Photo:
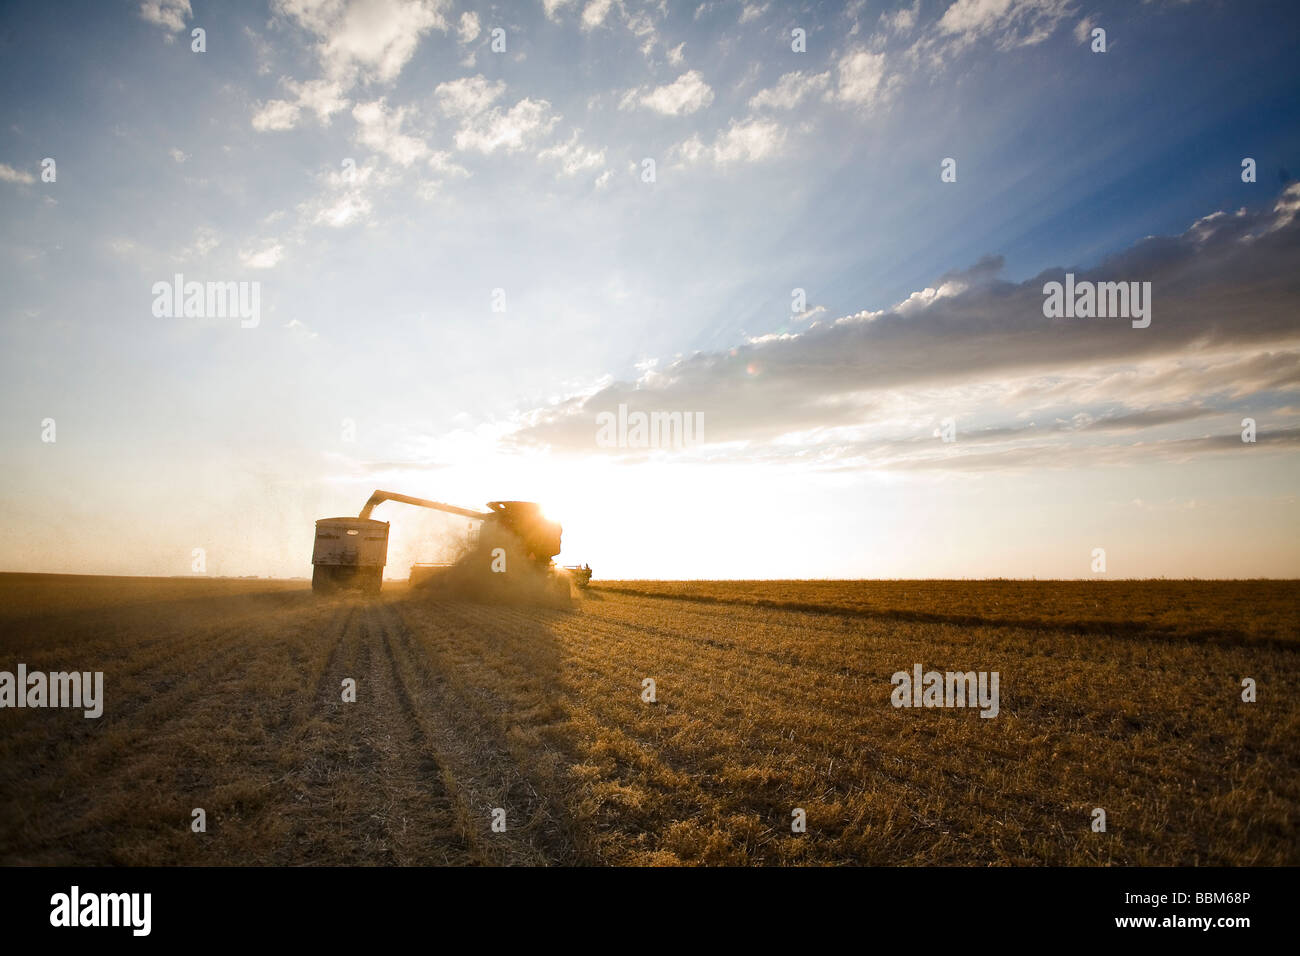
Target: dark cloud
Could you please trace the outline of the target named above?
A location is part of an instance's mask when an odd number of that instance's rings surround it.
[[[1300,186],[1288,187],[1271,210],[1216,214],[1200,220],[1178,237],[1149,238],[1089,269],[1061,266],[1019,284],[996,278],[1002,259],[988,256],[968,270],[946,274],[935,287],[888,311],[815,324],[803,332],[756,340],[728,351],[692,355],[637,382],[615,382],[589,396],[535,411],[513,437],[515,442],[586,451],[594,449],[595,416],[624,404],[635,410],[704,412],[707,442],[770,440],[794,432],[873,422],[877,406],[931,390],[968,385],[996,385],[1005,379],[1052,375],[1099,366],[1139,366],[1169,359],[1187,361],[1192,371],[1226,355],[1300,340]],[[1123,318],[1053,319],[1043,317],[1044,283],[1061,280],[1068,270],[1080,281],[1151,282],[1151,325],[1141,330]],[[1149,409],[1088,425],[1090,429],[1138,428],[1189,420],[1209,411]],[[1274,352],[1259,362],[1271,388],[1294,387],[1300,379],[1296,352]]]

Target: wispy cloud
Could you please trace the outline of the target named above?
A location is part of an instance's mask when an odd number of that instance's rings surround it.
[[[375,101],[357,104],[351,112],[357,123],[355,138],[359,144],[385,156],[401,166],[408,166],[427,155],[429,149],[423,138],[403,132],[403,125],[413,110],[407,107],[390,108],[383,97]]]
[[[22,184],[33,184],[36,180],[33,174],[25,170],[17,169],[7,164],[0,163],[0,181]]]
[[[750,100],[750,108],[756,110],[766,108],[789,110],[797,106],[806,99],[822,93],[829,87],[830,72],[806,73],[799,70],[783,74],[775,85],[756,94]]]
[[[279,242],[262,246],[258,249],[244,250],[239,253],[240,261],[247,267],[252,269],[263,270],[274,268],[283,259],[284,247]]]

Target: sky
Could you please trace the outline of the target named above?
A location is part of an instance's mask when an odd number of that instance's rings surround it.
[[[237,575],[308,576],[315,518],[355,514],[376,487],[477,508],[492,499],[536,499],[565,526],[561,563],[590,562],[598,578],[1025,577],[1300,577],[1300,69],[1293,54],[1300,11],[1293,3],[1035,0],[803,3],[559,0],[482,4],[435,0],[132,1],[76,4],[9,2],[0,10],[0,515],[0,570],[171,575]],[[400,578],[460,524],[394,503],[374,512],[392,523],[388,576]],[[1130,282],[1148,317],[1048,315],[1046,285]],[[702,424],[686,441],[654,441],[627,416],[659,414]],[[244,313],[204,307],[209,284],[246,293]],[[161,301],[176,278],[202,284],[197,307]]]

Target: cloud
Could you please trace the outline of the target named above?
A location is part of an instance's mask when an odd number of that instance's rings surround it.
[[[792,452],[839,462],[859,458],[893,466],[990,468],[1065,459],[1059,451],[1089,445],[1088,453],[1071,451],[1070,460],[1119,461],[1154,453],[1170,459],[1241,446],[1237,425],[1248,406],[1256,418],[1300,396],[1300,326],[1294,321],[1300,297],[1300,223],[1289,210],[1300,201],[1300,184],[1292,184],[1270,209],[1213,218],[1214,230],[1190,227],[1180,235],[1143,240],[1091,268],[1071,267],[1078,280],[1152,282],[1151,327],[1135,330],[1127,319],[1045,319],[1043,285],[1063,278],[1064,266],[1017,283],[1000,278],[1001,261],[994,256],[935,281],[930,294],[914,294],[893,308],[870,310],[718,352],[703,352],[524,415],[513,441],[583,452],[593,451],[594,415],[622,404],[649,410],[704,412],[710,443],[744,442],[746,455],[788,459]],[[930,447],[928,436],[939,419],[957,413],[963,451]],[[1167,436],[1135,446],[1131,434],[1190,427],[1220,415],[1210,432]],[[1295,432],[1274,427],[1275,447],[1294,446]],[[976,433],[993,446],[986,457],[970,454]],[[1006,426],[977,420],[1000,415],[1023,421]],[[1036,450],[1005,446],[1010,441],[1035,443]],[[1123,448],[1097,450],[1117,441]]]
[[[583,31],[589,31],[598,27],[604,22],[605,18],[612,6],[612,0],[589,0],[582,12],[581,23]]]
[[[627,29],[640,41],[640,51],[645,58],[650,59],[655,47],[660,41],[655,21],[649,10],[629,14],[624,10],[624,18]],[[680,62],[680,55],[675,61],[669,50],[668,59],[675,64]]]
[[[453,139],[457,149],[492,153],[501,148],[511,152],[521,149],[535,138],[549,131],[560,117],[549,115],[550,103],[545,100],[522,99],[507,111],[494,105],[506,92],[506,84],[499,80],[488,80],[480,74],[438,84],[432,97],[442,115],[458,119],[462,122]]]
[[[36,181],[34,175],[28,171],[17,169],[6,164],[0,163],[0,181],[24,184],[32,184]]]
[[[708,160],[719,166],[744,162],[755,162],[772,157],[780,151],[785,141],[785,130],[778,124],[770,120],[750,119],[742,121],[733,121],[728,128],[717,135],[711,145],[707,145],[696,135],[675,147],[674,154],[687,164]]]
[[[503,81],[489,81],[479,74],[439,84],[434,91],[434,99],[443,114],[449,116],[468,116],[484,112],[505,93],[506,85]]]
[[[648,108],[665,115],[688,115],[710,105],[714,98],[714,93],[698,71],[692,70],[683,74],[671,83],[646,92],[641,88],[629,91],[619,105],[622,110],[638,105]]]
[[[807,98],[826,90],[829,84],[830,76],[829,72],[811,74],[800,71],[794,71],[782,75],[775,86],[761,91],[753,96],[749,103],[751,111],[766,108],[779,109],[791,109]]]
[[[221,244],[220,235],[213,229],[209,227],[199,227],[195,231],[193,244],[182,248],[172,259],[183,263],[203,259]]]
[[[286,86],[297,96],[297,103],[301,108],[312,110],[323,124],[328,125],[333,114],[344,110],[350,105],[343,93],[342,85],[328,80],[319,79],[301,83],[286,79]]]
[[[886,79],[886,67],[885,54],[870,52],[866,50],[857,50],[842,57],[836,65],[837,78],[836,97],[842,102],[869,108],[876,106],[886,97],[892,86]]]
[[[397,174],[383,174],[375,160],[358,166],[352,159],[335,169],[328,169],[319,176],[320,191],[317,195],[298,205],[299,223],[335,229],[342,229],[369,219],[373,211],[372,196],[376,190],[392,184]],[[301,235],[301,230],[297,230],[294,235]]]
[[[575,0],[542,0],[545,14],[548,19],[559,22],[559,9],[572,5]]]
[[[171,147],[168,152],[170,157],[178,164],[184,163],[189,157],[189,156],[177,147]]]
[[[573,176],[586,170],[600,169],[605,163],[605,150],[594,151],[583,146],[579,141],[581,130],[575,130],[568,141],[557,144],[539,151],[538,158],[544,160],[555,160],[559,162],[562,174],[566,176]]]
[[[240,261],[248,268],[255,269],[269,269],[275,267],[282,259],[284,250],[281,244],[276,243],[268,245],[259,250],[253,251],[241,250],[239,254]]]
[[[1103,407],[1121,395],[1126,404],[1136,407],[1182,406],[1192,397],[1207,401],[1211,398],[1225,405],[1240,403],[1259,393],[1300,390],[1300,353],[1293,349],[1274,349],[1197,355],[1193,362],[1175,356],[1148,360],[1140,364],[1128,365],[1085,366],[1076,370],[1061,369],[1004,383],[1001,393],[1008,405],[1045,406],[1070,403],[1083,407]]]
[[[746,4],[743,8],[739,20],[739,24],[744,24],[759,18],[768,8],[770,4],[757,5],[759,4]]]
[[[146,21],[173,32],[180,32],[185,30],[187,20],[192,18],[192,10],[189,0],[144,0],[139,7],[139,15]]]
[[[251,120],[252,127],[260,132],[275,131],[282,131],[294,128],[297,124],[300,111],[296,104],[283,100],[272,100],[258,107]]]
[[[997,49],[1004,50],[1036,44],[1045,40],[1070,13],[1070,0],[957,0],[945,12],[936,25],[938,33],[951,37],[958,49],[984,39],[992,39]]]
[[[1117,442],[1103,445],[1087,444],[1069,444],[1062,441],[1029,442],[1009,447],[977,447],[973,449],[958,442],[941,451],[932,447],[928,450],[878,461],[875,466],[918,470],[979,471],[1010,472],[1049,469],[1074,469],[1158,463],[1185,463],[1207,455],[1241,453],[1243,445],[1236,431],[1219,435],[1167,439],[1149,442]],[[1300,428],[1278,430],[1270,435],[1268,444],[1261,447],[1274,451],[1293,452],[1300,448]]]
[[[354,191],[350,191],[321,206],[312,219],[313,224],[326,226],[332,228],[342,228],[367,218],[372,210],[372,203],[364,196]]]
[[[881,14],[880,21],[882,28],[892,33],[903,34],[910,32],[916,25],[921,0],[917,0],[911,7],[901,7],[892,13],[886,12]]]
[[[390,110],[384,98],[367,103],[360,103],[353,109],[352,114],[358,125],[355,135],[356,142],[386,156],[400,165],[408,166],[428,153],[428,147],[422,139],[401,132],[406,117],[411,111],[410,106]]]
[[[454,162],[451,153],[446,151],[436,151],[429,156],[428,163],[430,170],[440,175],[453,177],[468,176],[468,170]]]
[[[470,11],[465,11],[460,17],[457,28],[457,36],[460,44],[468,44],[472,42],[480,35],[481,27],[478,15]]]
[[[534,139],[550,131],[560,117],[550,114],[550,103],[545,100],[534,100],[525,98],[505,112],[499,107],[467,118],[454,137],[455,146],[461,150],[473,150],[489,154],[501,148],[510,153],[521,149]]]
[[[417,195],[424,200],[431,200],[440,194],[447,180],[470,176],[470,172],[465,168],[454,161],[453,154],[447,151],[434,151],[428,158],[427,167],[433,175],[430,179],[421,180],[417,187]]]
[[[300,83],[288,77],[284,77],[281,82],[294,96],[293,100],[278,99],[268,101],[257,108],[252,119],[252,126],[259,131],[280,131],[294,128],[298,123],[301,113],[304,109],[314,112],[321,123],[328,126],[334,113],[344,110],[349,106],[341,82],[321,79]]]
[[[349,86],[358,79],[386,82],[394,81],[414,53],[423,35],[434,29],[445,32],[449,29],[446,14],[450,7],[450,0],[292,0],[273,0],[272,11],[290,19],[318,38],[316,51],[327,78]]]

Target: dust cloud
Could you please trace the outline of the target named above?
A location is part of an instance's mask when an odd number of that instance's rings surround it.
[[[455,557],[451,562],[417,569],[412,582],[412,595],[429,599],[459,599],[481,603],[542,606],[556,608],[572,608],[574,601],[574,589],[566,571],[553,567],[543,568],[523,556],[522,547],[508,547],[503,562],[494,556],[494,548],[479,542],[462,542],[454,547]],[[453,546],[444,540],[441,544],[444,553]]]

